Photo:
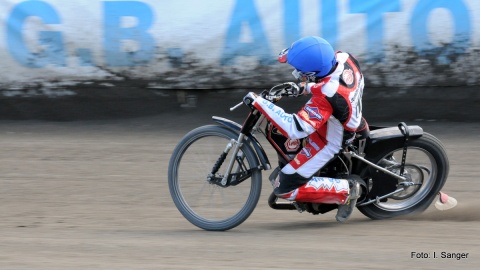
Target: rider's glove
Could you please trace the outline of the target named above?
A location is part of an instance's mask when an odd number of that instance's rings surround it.
[[[297,97],[303,95],[306,85],[305,83],[296,84],[292,82],[287,82],[283,84],[286,86],[285,89],[287,91],[287,95],[290,96]]]
[[[251,108],[253,109],[254,108],[253,103],[257,97],[256,93],[250,92],[243,98],[244,105],[245,104]]]
[[[307,93],[307,89],[308,85],[307,82],[302,82],[298,84],[299,90],[299,92],[297,96],[303,95]]]

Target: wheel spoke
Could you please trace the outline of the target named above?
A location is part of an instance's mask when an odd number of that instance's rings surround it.
[[[404,186],[405,190],[390,196],[388,200],[375,203],[379,208],[389,211],[400,211],[411,207],[423,199],[428,193],[432,187],[435,181],[434,176],[430,172],[435,171],[436,164],[431,154],[423,149],[414,147],[408,147],[407,157],[404,174],[408,181],[407,183],[399,183],[399,186]],[[392,161],[401,159],[402,149],[398,149],[390,153],[378,163],[384,166],[394,173],[399,174],[400,170],[400,164]]]
[[[224,230],[238,225],[250,215],[258,201],[261,189],[261,175],[259,171],[252,172],[251,168],[257,166],[255,154],[244,144],[240,149],[231,173],[238,173],[238,177],[249,176],[242,185],[230,185],[222,186],[219,180],[225,172],[231,157],[231,151],[227,154],[225,159],[219,158],[235,135],[231,132],[215,126],[208,126],[205,130],[201,129],[197,132],[192,131],[180,142],[173,155],[169,167],[169,184],[173,200],[180,211],[188,220],[198,227],[209,230]],[[217,174],[208,179],[213,167],[218,167]]]

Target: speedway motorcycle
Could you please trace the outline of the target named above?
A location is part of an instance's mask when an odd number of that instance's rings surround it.
[[[272,169],[272,165],[256,135],[261,133],[277,152],[278,164],[269,177],[270,183],[275,179],[281,167],[285,165],[300,151],[303,141],[293,140],[283,137],[261,112],[250,106],[250,111],[242,125],[224,118],[213,116],[214,124],[199,127],[187,133],[179,142],[172,154],[168,169],[168,181],[170,193],[174,203],[182,215],[195,226],[210,231],[224,231],[234,228],[246,220],[254,210],[260,198],[262,187],[262,171]],[[435,205],[441,210],[451,208],[456,204],[456,200],[440,191],[446,182],[449,170],[449,162],[445,149],[440,141],[417,125],[409,126],[402,122],[392,127],[370,126],[370,133],[363,138],[358,138],[350,145],[342,150],[315,175],[321,177],[344,178],[354,175],[361,185],[361,196],[357,201],[356,207],[363,214],[372,219],[385,219],[424,211],[440,195]],[[274,210],[295,210],[316,215],[326,213],[337,208],[337,204],[324,204],[289,201],[277,198],[272,191],[267,203]],[[274,103],[286,96],[294,95],[290,83],[277,85],[261,93],[262,97]],[[244,100],[229,110],[235,109],[249,101]]]

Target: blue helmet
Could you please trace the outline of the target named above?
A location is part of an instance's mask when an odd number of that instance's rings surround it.
[[[286,62],[291,65],[301,74],[313,75],[316,77],[325,77],[332,69],[336,63],[335,52],[330,44],[325,40],[319,37],[313,36],[308,36],[295,41],[290,47],[282,52],[279,57],[279,62]]]

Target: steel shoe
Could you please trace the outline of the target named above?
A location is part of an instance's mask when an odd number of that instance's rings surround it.
[[[347,200],[345,204],[341,205],[338,206],[338,211],[336,215],[336,220],[341,223],[345,222],[349,218],[353,211],[355,207],[357,200],[360,196],[361,189],[360,185],[361,184],[356,181],[352,180],[349,180],[351,185],[350,190],[349,198]]]

